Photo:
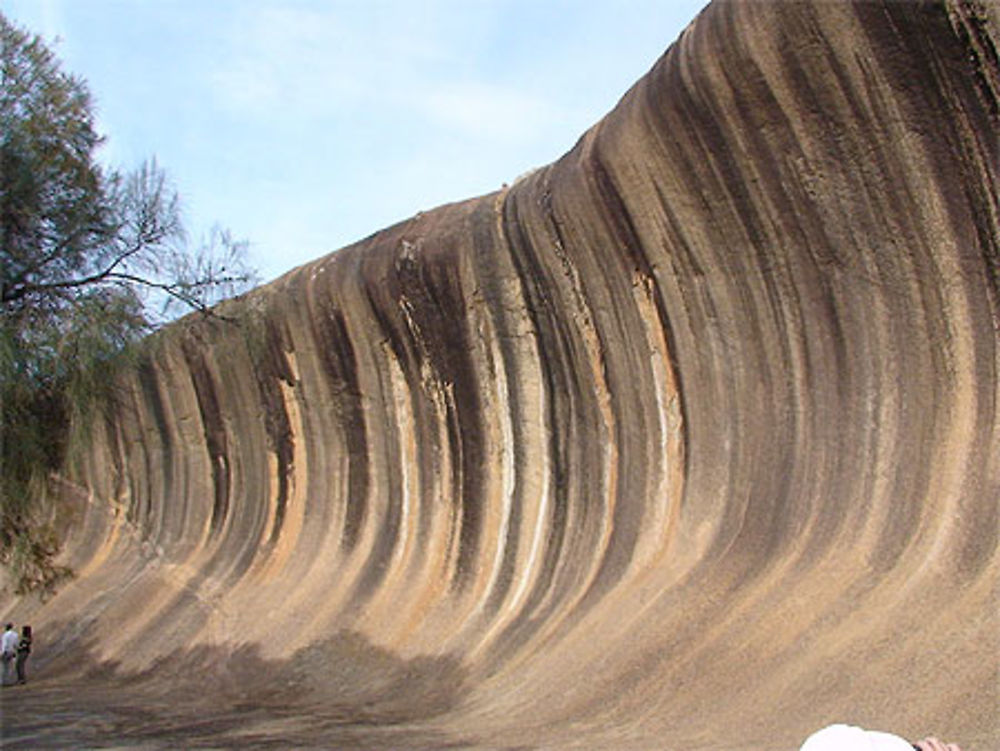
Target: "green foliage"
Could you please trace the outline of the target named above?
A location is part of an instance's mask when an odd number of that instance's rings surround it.
[[[84,81],[62,71],[58,60],[39,38],[15,27],[0,13],[0,379],[0,563],[13,570],[20,590],[49,589],[66,575],[52,563],[59,546],[47,525],[43,502],[49,477],[62,466],[71,423],[80,424],[93,407],[109,397],[115,368],[127,363],[129,348],[177,311],[194,309],[209,314],[212,304],[255,281],[244,262],[245,245],[218,228],[200,247],[191,248],[183,231],[178,197],[153,159],[127,175],[102,167],[95,157],[103,139],[96,133],[92,99]]]

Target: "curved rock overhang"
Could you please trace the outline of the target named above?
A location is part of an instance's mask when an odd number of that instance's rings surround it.
[[[789,747],[820,724],[842,719],[915,734],[932,730],[987,747],[998,740],[998,501],[1000,497],[998,139],[997,11],[986,3],[868,2],[713,2],[650,71],[565,157],[496,193],[429,211],[300,268],[223,309],[241,322],[186,319],[164,333],[65,479],[74,510],[64,556],[79,576],[49,603],[9,602],[8,612],[31,617],[48,643],[37,663],[68,678],[93,664],[114,665],[113,675],[187,686],[193,669],[222,671],[212,690],[266,706],[271,689],[259,674],[282,674],[322,740],[323,720],[415,723],[475,745],[511,744],[741,748]]]

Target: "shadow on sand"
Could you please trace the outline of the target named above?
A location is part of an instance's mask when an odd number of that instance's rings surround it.
[[[349,631],[332,638],[304,649],[286,661],[263,659],[255,646],[228,651],[218,647],[201,647],[163,660],[151,668],[138,673],[125,672],[119,665],[95,660],[94,639],[35,662],[28,685],[2,689],[2,735],[4,748],[388,748],[454,748],[468,745],[432,729],[427,721],[456,706],[466,677],[458,661],[448,657],[402,659]]]

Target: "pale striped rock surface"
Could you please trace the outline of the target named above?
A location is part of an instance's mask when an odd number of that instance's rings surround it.
[[[172,326],[67,471],[66,559],[78,577],[49,602],[2,600],[7,617],[35,625],[38,684],[88,680],[174,718],[146,738],[227,744],[628,748],[792,748],[814,728],[839,720],[915,736],[933,731],[984,751],[998,747],[1000,418],[997,6],[983,2],[713,2],[611,112],[562,159],[493,194],[429,211],[292,272],[222,311],[244,324],[188,319]],[[122,719],[112,733],[142,741],[139,728]],[[191,731],[201,713],[216,724]]]

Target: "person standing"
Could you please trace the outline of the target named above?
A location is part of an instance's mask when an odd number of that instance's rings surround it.
[[[19,639],[12,623],[8,623],[2,637],[0,637],[0,652],[2,652],[2,685],[6,686],[12,684],[13,680],[13,671]]]
[[[23,625],[20,639],[18,643],[16,655],[16,667],[17,683],[22,685],[26,683],[26,663],[31,651],[32,634],[30,625]]]

